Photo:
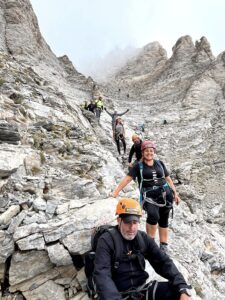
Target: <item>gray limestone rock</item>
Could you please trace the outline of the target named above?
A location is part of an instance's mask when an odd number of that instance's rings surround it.
[[[143,76],[148,75],[164,66],[167,60],[167,54],[166,52],[161,45],[157,42],[153,42],[148,44],[141,49],[137,54],[137,56],[131,58],[124,67],[120,69],[118,73],[114,76],[120,80],[125,80],[130,77],[136,78],[134,77],[138,76],[136,77]]]
[[[0,215],[0,225],[6,225],[10,222],[13,217],[17,215],[20,211],[20,206],[18,205],[13,205],[9,207],[5,212]]]
[[[16,147],[12,145],[11,145],[7,147],[5,145],[1,145],[0,143],[0,178],[8,177],[9,176],[16,171],[19,167],[19,166],[23,165],[24,161],[25,156],[26,158],[25,149]]]
[[[66,300],[65,296],[64,289],[63,287],[55,283],[54,281],[50,280],[45,283],[37,288],[30,291],[27,291],[23,292],[23,294],[27,300],[38,300],[42,299],[51,300]],[[42,295],[41,297],[40,299],[40,295]]]
[[[56,210],[57,206],[57,205],[53,203],[47,202],[46,209],[46,213],[49,217],[53,216]]]
[[[76,274],[76,270],[73,265],[69,265],[71,266],[62,267],[58,267],[52,268],[45,272],[39,274],[35,276],[35,277],[17,284],[13,286],[10,286],[10,290],[11,292],[22,291],[22,292],[29,291],[36,289],[40,286],[44,284],[46,282],[50,280],[64,280],[64,278],[73,278]]]
[[[20,140],[21,139],[19,134],[18,129],[14,124],[14,126],[10,124],[1,122],[0,125],[0,143],[18,144],[18,143]]]
[[[45,248],[45,242],[42,234],[37,234],[39,233],[28,236],[27,238],[21,239],[17,241],[17,244],[20,250],[24,251],[27,250],[44,250]]]
[[[5,263],[6,259],[13,254],[15,248],[13,240],[11,235],[8,235],[5,231],[1,230],[0,231],[0,250],[1,248],[0,255],[0,264],[1,264]]]
[[[47,219],[48,219],[45,213],[41,211],[38,213],[33,212],[35,211],[31,211],[31,212],[27,214],[27,215],[23,221],[23,225],[26,225],[34,223],[40,224],[44,224],[47,223]]]
[[[45,200],[42,198],[38,198],[34,199],[33,203],[33,207],[35,211],[39,212],[40,211],[45,211],[46,209],[47,204]]]
[[[23,221],[27,214],[27,211],[23,210],[17,215],[17,216],[12,218],[9,226],[7,231],[9,234],[13,234],[17,227],[20,226],[20,225]]]
[[[33,250],[33,251],[21,253],[18,252],[13,254],[11,262],[11,264],[9,272],[9,277],[10,285],[14,286],[15,285],[22,282],[30,279],[42,273],[46,272],[52,268],[53,266],[49,259],[49,258],[46,251],[37,251]]]
[[[85,230],[87,231],[81,230],[83,231],[76,231],[71,234],[67,235],[66,237],[61,239],[61,241],[65,246],[71,254],[76,254],[78,253],[83,254],[89,250],[90,250],[91,238],[91,230]],[[79,241],[79,243],[73,242],[75,241]]]
[[[68,251],[60,244],[58,243],[47,247],[48,254],[51,262],[57,266],[64,266],[73,264],[72,259]]]

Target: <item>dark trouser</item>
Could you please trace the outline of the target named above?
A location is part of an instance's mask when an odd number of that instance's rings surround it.
[[[96,112],[96,117],[98,120],[99,121],[100,120],[100,116],[102,111],[100,108],[96,108],[95,114]]]
[[[180,293],[176,290],[167,282],[157,282],[158,284],[156,289],[155,298],[155,299],[153,297],[154,294],[149,296],[148,300],[175,300],[179,300],[180,298]],[[150,292],[154,290],[154,286],[153,289],[151,286]]]
[[[156,283],[152,285],[149,289],[149,293],[148,300],[178,300],[180,299],[180,295],[172,286],[172,285],[167,282],[156,282]],[[155,292],[155,296],[154,294]]]
[[[160,282],[154,281],[152,285],[149,286],[148,291],[149,292],[143,290],[135,294],[135,293],[131,296],[124,296],[123,299],[130,300],[140,300],[138,299],[145,300],[178,300],[180,299],[180,295],[178,291],[174,289],[172,285],[170,283],[166,282]],[[146,294],[148,295],[146,299]]]
[[[126,152],[126,143],[124,137],[122,138],[116,138],[117,149],[119,154],[121,154],[120,147],[120,139],[123,145],[124,153]]]

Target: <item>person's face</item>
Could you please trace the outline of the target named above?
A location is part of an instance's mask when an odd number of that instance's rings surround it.
[[[152,148],[147,148],[142,152],[143,158],[144,160],[149,161],[153,160],[154,156],[154,149]]]
[[[117,220],[120,231],[123,237],[127,240],[133,240],[137,234],[137,233],[139,226],[139,222],[135,220],[134,220],[130,222],[126,223],[120,218],[117,219]]]
[[[137,138],[135,138],[133,142],[135,143],[133,144],[140,144],[140,140],[137,136]]]

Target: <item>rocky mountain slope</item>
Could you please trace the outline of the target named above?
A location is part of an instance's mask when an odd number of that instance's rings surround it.
[[[144,136],[156,140],[158,147],[157,155],[169,166],[183,201],[179,207],[175,207],[170,236],[170,254],[193,287],[194,300],[225,300],[225,260],[224,213],[225,209],[224,190],[224,105],[225,53],[213,58],[208,41],[204,37],[194,45],[190,37],[186,36],[179,39],[174,47],[172,57],[168,60],[165,52],[158,43],[151,43],[145,47],[116,74],[113,81],[101,85],[77,72],[67,56],[56,58],[41,35],[36,17],[28,0],[0,0],[0,193],[0,267],[1,299],[31,300],[46,299],[51,300],[78,299],[88,299],[85,289],[82,255],[90,248],[90,234],[95,225],[115,222],[114,209],[117,200],[109,198],[109,193],[124,175],[124,168],[116,158],[115,146],[112,141],[110,119],[104,112],[99,125],[91,113],[80,110],[80,103],[102,94],[107,108],[122,110],[129,107],[130,111],[125,117],[128,145],[130,135],[141,122],[146,126]],[[126,187],[126,195],[137,196],[136,184]],[[150,269],[151,276],[156,276]]]
[[[144,137],[148,137],[156,141],[158,145],[158,156],[169,164],[177,184],[182,199],[187,205],[182,213],[190,227],[189,234],[185,236],[186,242],[177,241],[179,236],[183,239],[182,226],[178,223],[173,228],[176,242],[186,249],[181,254],[193,259],[189,259],[189,274],[193,273],[193,265],[196,270],[202,260],[209,268],[206,277],[203,278],[203,283],[209,280],[218,286],[221,294],[216,296],[208,291],[201,295],[204,299],[224,299],[224,236],[223,232],[224,220],[224,178],[224,141],[223,136],[225,111],[224,106],[225,53],[221,53],[217,58],[213,58],[207,38],[203,37],[194,45],[190,36],[184,36],[179,39],[173,48],[173,54],[171,58],[166,60],[162,50],[157,44],[149,50],[151,54],[145,51],[135,60],[129,62],[115,77],[114,82],[110,85],[105,86],[105,92],[111,95],[120,110],[130,107],[131,113],[126,118],[126,123],[134,128],[144,123],[145,129]],[[152,65],[144,63],[148,56],[152,56]],[[140,74],[136,73],[140,65],[144,68]],[[172,246],[174,253],[177,246],[174,242]],[[187,212],[192,213],[188,218]],[[184,219],[180,215],[180,220]]]

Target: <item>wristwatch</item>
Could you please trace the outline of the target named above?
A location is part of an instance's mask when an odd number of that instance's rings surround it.
[[[183,293],[187,295],[187,296],[191,296],[191,292],[190,289],[185,288],[181,288],[179,291],[180,294],[184,294]]]

